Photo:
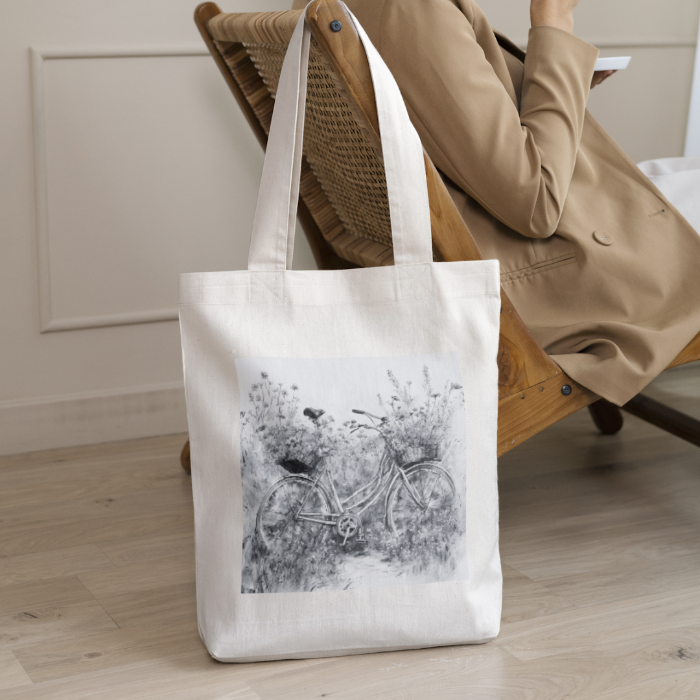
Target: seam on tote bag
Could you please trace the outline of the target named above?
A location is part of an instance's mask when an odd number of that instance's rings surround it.
[[[443,270],[463,266],[472,268],[469,275],[474,278],[481,276],[490,276],[489,269],[494,260],[482,260],[480,261],[459,261],[435,263],[418,263],[399,266],[387,266],[341,270],[287,271],[271,271],[267,273],[278,278],[290,274],[312,272],[320,277],[313,282],[305,283],[298,279],[292,283],[296,286],[300,286],[324,288],[338,286],[338,280],[343,278],[352,279],[354,284],[363,277],[387,276],[393,268],[398,279],[417,278],[403,273],[420,267]],[[231,271],[213,272],[181,273],[180,278],[182,288],[190,288],[237,287],[247,285],[251,274],[258,278],[264,271],[236,270]],[[218,277],[229,277],[225,282],[218,283],[212,280]],[[440,265],[440,268],[434,268],[435,265]],[[473,270],[481,268],[477,273]]]
[[[231,301],[224,300],[220,301],[205,301],[181,302],[180,307],[227,306],[294,306],[309,307],[320,306],[352,306],[363,307],[378,306],[384,304],[405,304],[424,301],[426,297],[422,295],[411,298],[388,298],[380,300],[366,302],[350,299],[339,301],[302,302],[298,300],[277,302]],[[483,299],[485,296],[489,298],[499,298],[499,295],[493,295],[476,292],[469,294],[438,294],[431,298],[436,300],[451,299]]]
[[[350,294],[345,298],[339,299],[320,298],[316,300],[285,299],[278,301],[266,301],[252,300],[246,295],[241,295],[240,299],[201,300],[180,302],[180,308],[196,306],[300,306],[308,307],[319,306],[361,306],[365,307],[389,304],[419,302],[428,299],[433,299],[437,301],[447,299],[467,299],[500,298],[500,293],[481,290],[469,292],[462,292],[438,290],[428,294],[403,295],[393,296],[387,295],[380,299],[362,300]]]
[[[306,284],[300,280],[286,282],[284,292],[257,285],[248,284],[250,278],[244,275],[236,276],[230,284],[198,284],[188,287],[184,284],[181,289],[181,307],[194,304],[267,305],[279,305],[298,304],[306,306],[340,305],[357,303],[364,305],[430,297],[438,299],[470,298],[482,296],[500,297],[500,285],[497,274],[488,270],[480,270],[476,275],[471,269],[468,274],[452,267],[447,274],[430,275],[430,281],[408,276],[391,276],[387,279],[347,280],[345,284],[324,285]]]

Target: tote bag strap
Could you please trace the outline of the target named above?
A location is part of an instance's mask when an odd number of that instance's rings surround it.
[[[303,144],[310,34],[304,12],[295,29],[284,60],[274,106],[250,247],[248,270],[288,270],[292,268],[293,251]],[[392,231],[395,265],[433,262],[429,205],[422,145],[418,135],[410,121],[399,89],[388,68],[353,15],[356,28],[366,51],[375,92],[383,154]]]

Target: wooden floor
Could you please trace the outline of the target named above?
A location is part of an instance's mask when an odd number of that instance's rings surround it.
[[[501,545],[505,582],[502,632],[496,641],[482,646],[447,648],[310,661],[291,661],[235,666],[211,661],[198,637],[195,614],[191,484],[177,462],[183,436],[170,436],[0,458],[0,697],[55,700],[159,698],[197,700],[351,700],[508,699],[629,700],[700,698],[700,450],[628,416],[621,435],[600,437],[583,410],[500,459]],[[700,418],[700,367],[667,372],[648,393]]]

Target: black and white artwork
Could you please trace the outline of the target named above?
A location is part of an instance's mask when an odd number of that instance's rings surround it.
[[[240,390],[241,412],[240,432],[244,530],[241,592],[247,593],[306,592],[464,580],[468,576],[464,498],[467,466],[464,392],[457,354],[456,353],[374,358],[246,358],[235,360]]]

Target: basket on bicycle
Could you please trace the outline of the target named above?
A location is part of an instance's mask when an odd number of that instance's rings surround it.
[[[423,443],[409,444],[391,445],[392,451],[396,460],[399,465],[403,465],[423,461],[440,461],[444,454],[444,449],[442,444],[437,442],[421,442]]]
[[[323,455],[307,453],[309,454],[288,455],[277,460],[278,465],[293,474],[308,474],[314,471],[323,457]]]
[[[317,427],[308,427],[295,424],[290,424],[275,430],[270,430],[267,436],[268,449],[278,465],[293,474],[309,474],[316,468],[327,451],[321,432]]]

